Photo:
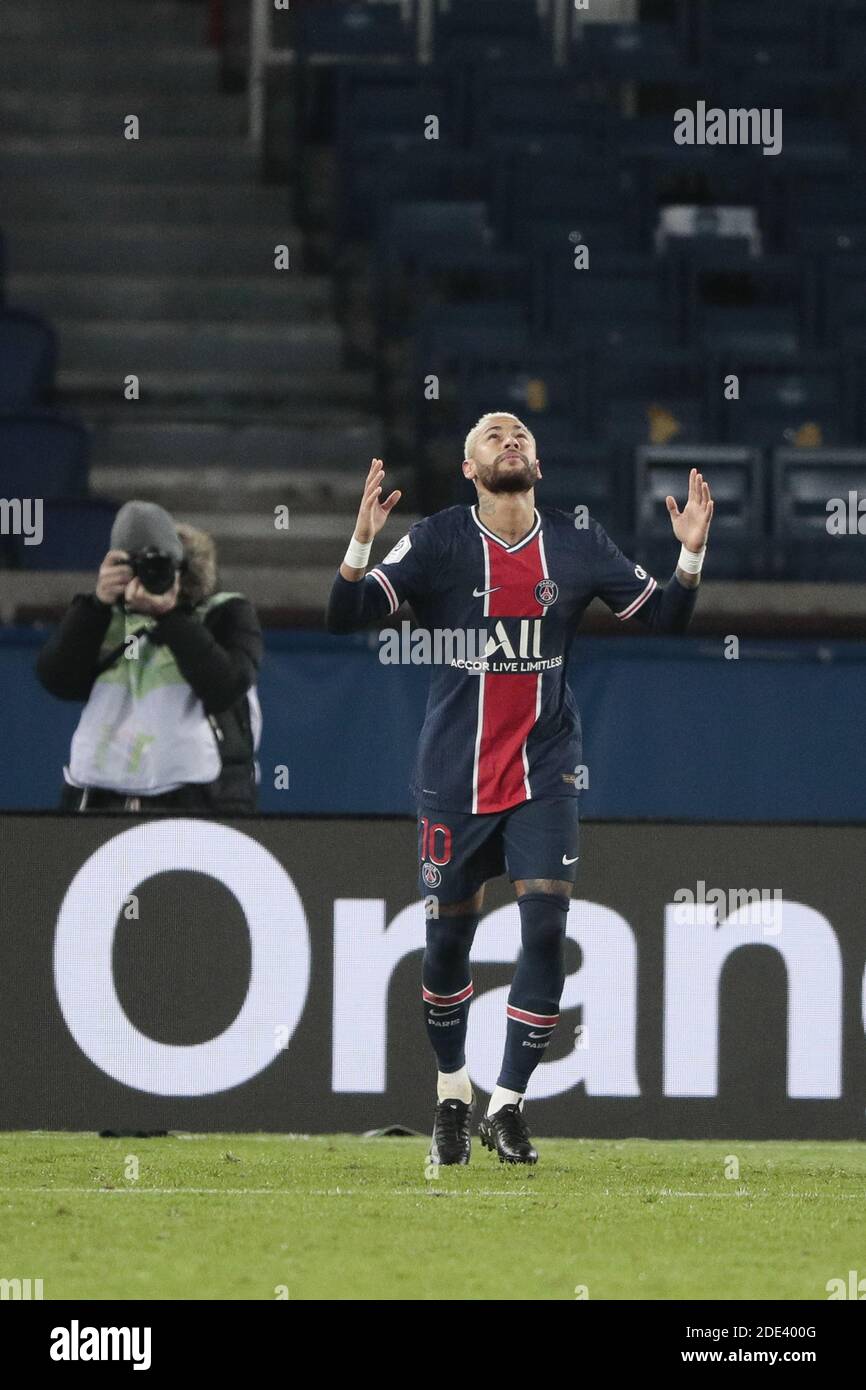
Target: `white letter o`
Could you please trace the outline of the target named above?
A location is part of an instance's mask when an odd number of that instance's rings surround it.
[[[169,819],[127,829],[104,844],[87,860],[71,882],[59,911],[54,950],[55,989],[65,1022],[78,1046],[99,1068],[124,1085],[157,1095],[188,1096],[213,1094],[242,1084],[264,1069],[284,1047],[304,1012],[310,973],[310,943],[303,906],[293,882],[277,859],[259,843],[234,828],[194,819]],[[149,1038],[134,1026],[122,1008],[113,980],[112,951],[117,915],[130,894],[147,878],[171,870],[210,874],[234,894],[245,914],[251,942],[251,976],[244,1004],[231,1025],[218,1037],[193,1045],[168,1045]]]

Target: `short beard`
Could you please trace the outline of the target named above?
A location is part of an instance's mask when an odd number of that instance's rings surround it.
[[[538,479],[537,469],[533,463],[527,463],[521,472],[507,472],[498,476],[493,470],[490,477],[481,477],[480,480],[487,491],[493,494],[515,494],[527,492],[533,489]]]

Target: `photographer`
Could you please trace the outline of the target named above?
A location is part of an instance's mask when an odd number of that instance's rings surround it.
[[[209,535],[175,522],[156,504],[134,501],[120,508],[112,529],[110,549],[100,569],[95,592],[78,596],[40,653],[35,670],[44,688],[61,699],[86,701],[73,741],[60,808],[68,810],[179,810],[231,814],[255,810],[257,772],[255,757],[262,723],[255,686],[262,653],[261,631],[253,605],[240,594],[216,592],[216,550]]]

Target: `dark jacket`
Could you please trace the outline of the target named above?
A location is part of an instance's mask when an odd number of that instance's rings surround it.
[[[194,615],[194,610],[182,604],[158,620],[148,635],[148,640],[168,645],[181,673],[213,720],[222,762],[222,774],[208,790],[215,811],[254,810],[256,794],[254,754],[248,691],[256,681],[262,657],[262,634],[253,604],[243,597],[233,597],[215,606],[201,619]],[[92,593],[76,595],[67,613],[39,653],[35,672],[46,690],[60,699],[87,702],[99,669],[100,653],[113,611]]]

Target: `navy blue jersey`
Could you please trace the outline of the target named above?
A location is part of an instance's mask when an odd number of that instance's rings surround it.
[[[572,515],[546,506],[536,509],[533,526],[525,537],[510,546],[483,525],[475,506],[454,506],[417,523],[365,577],[364,607],[368,617],[393,613],[407,599],[424,629],[486,635],[485,645],[475,644],[474,660],[457,655],[434,666],[412,787],[417,800],[434,809],[488,813],[499,812],[533,798],[576,794],[575,771],[582,758],[579,714],[565,678],[569,646],[587,605],[599,596],[620,620],[656,611],[661,594],[654,579],[622,554],[597,521],[578,529]],[[694,596],[681,589],[682,601],[690,609]]]

